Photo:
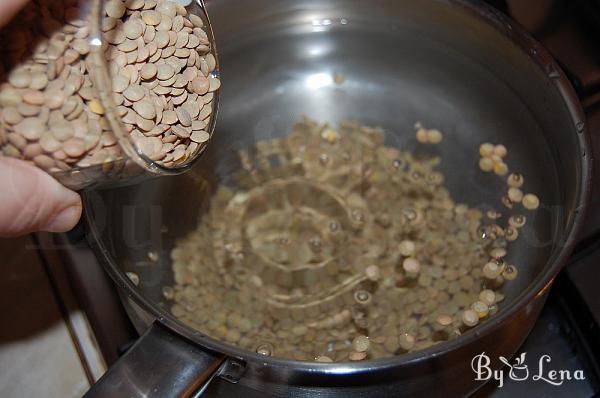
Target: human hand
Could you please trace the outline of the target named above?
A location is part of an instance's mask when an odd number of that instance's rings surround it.
[[[0,27],[6,24],[28,0],[2,0],[0,3]]]
[[[69,230],[75,226],[81,215],[82,205],[79,195],[63,186],[50,176],[40,169],[21,160],[4,157],[0,154],[0,237],[6,237],[17,236],[36,231],[64,232]],[[0,25],[6,24],[27,0],[0,0]]]

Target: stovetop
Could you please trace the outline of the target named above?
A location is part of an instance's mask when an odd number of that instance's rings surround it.
[[[600,195],[600,168],[596,164],[593,175],[592,203],[580,243],[567,267],[558,277],[536,326],[517,354],[526,353],[530,372],[538,373],[540,358],[547,354],[551,356],[551,362],[545,364],[544,372],[553,369],[569,371],[572,376],[575,371],[582,370],[586,380],[568,381],[559,386],[540,380],[515,381],[507,376],[501,389],[497,383],[491,382],[473,396],[478,397],[594,397],[600,395],[600,296],[597,285],[600,280]],[[595,159],[600,159],[600,42],[596,39],[600,31],[600,0],[488,0],[488,2],[506,12],[519,22],[551,51],[571,80],[581,100],[587,115],[587,129],[590,135]],[[107,364],[113,363],[139,337],[127,317],[112,283],[97,263],[85,241],[83,227],[79,227],[69,234],[56,237],[58,246],[68,250],[60,250],[62,260],[79,295],[79,301],[86,314]]]
[[[555,397],[589,398],[600,396],[600,298],[597,292],[597,283],[600,279],[600,239],[595,239],[591,243],[579,247],[566,268],[556,279],[547,302],[533,330],[516,355],[526,354],[531,377],[526,381],[516,381],[506,376],[501,388],[493,381],[486,384],[473,398]],[[59,236],[54,243],[60,250],[62,263],[66,266],[82,307],[94,332],[99,347],[108,365],[114,363],[135,341],[139,336],[129,321],[111,281],[103,271],[85,242],[83,225],[67,235]],[[544,365],[544,374],[553,369],[567,371],[572,375],[581,370],[586,380],[568,381],[559,386],[540,380],[532,380],[533,375],[539,373],[539,361],[545,354],[550,356],[551,364]]]

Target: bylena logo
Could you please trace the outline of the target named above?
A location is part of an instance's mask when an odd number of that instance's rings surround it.
[[[514,359],[514,363],[511,364],[505,357],[501,356],[497,359],[507,367],[500,369],[492,369],[490,357],[483,352],[474,357],[471,362],[472,369],[475,374],[475,380],[482,381],[486,381],[492,379],[498,381],[498,387],[503,388],[506,378],[516,381],[521,381],[530,380],[548,383],[555,386],[559,386],[566,382],[576,380],[585,380],[585,376],[582,370],[559,370],[552,368],[550,355],[542,355],[538,360],[536,370],[532,366],[531,373],[529,366],[525,364],[526,356],[526,352],[522,353]]]

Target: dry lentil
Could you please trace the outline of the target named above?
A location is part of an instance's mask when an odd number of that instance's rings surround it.
[[[97,164],[108,159],[117,160],[124,156],[104,117],[105,109],[97,95],[88,68],[95,63],[90,57],[94,46],[90,45],[90,28],[74,0],[41,0],[26,7],[15,21],[3,29],[1,52],[6,60],[6,71],[0,68],[0,77],[7,82],[0,87],[0,131],[0,149],[4,155],[18,157],[52,172]],[[179,136],[180,141],[165,153],[155,151],[155,160],[177,158],[180,162],[199,153],[211,138],[205,129],[212,111],[213,91],[220,89],[220,81],[213,72],[216,65],[202,19],[169,0],[109,0],[104,3],[102,30],[105,43],[102,47],[107,62],[115,102],[127,132],[147,150],[156,146],[156,140],[138,140],[138,135],[152,137],[167,143],[170,129],[154,130],[159,123],[198,127],[193,140],[188,133]],[[195,114],[180,110],[178,120],[169,115],[164,122],[166,112],[175,112],[176,105],[183,105],[197,90]],[[24,136],[31,144],[4,148],[9,140],[1,139],[4,134]],[[22,51],[26,46],[7,45],[12,41],[21,42],[23,37],[30,37],[39,44],[29,51]],[[201,87],[192,87],[185,76],[193,75]],[[77,132],[77,140],[71,139],[73,134],[63,124],[71,124]],[[20,19],[28,21],[39,20],[40,24],[20,23]],[[85,137],[88,131],[97,129],[98,133]],[[48,37],[47,26],[52,26],[53,34]],[[203,71],[202,64],[207,64],[210,70]],[[132,108],[141,118],[127,110]],[[48,158],[56,160],[53,166]]]
[[[208,141],[210,137],[210,136],[206,131],[200,130],[198,131],[193,131],[190,137],[192,141],[199,143],[203,143]],[[193,130],[193,125],[192,128]]]

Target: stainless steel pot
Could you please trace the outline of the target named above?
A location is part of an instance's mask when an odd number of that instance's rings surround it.
[[[206,2],[220,47],[223,86],[216,138],[196,168],[182,176],[163,178],[116,190],[85,192],[85,204],[90,236],[106,268],[120,288],[130,316],[144,337],[103,377],[87,396],[170,397],[193,396],[200,390],[210,396],[279,397],[329,397],[464,396],[481,386],[471,370],[471,358],[484,350],[491,358],[513,355],[533,327],[553,279],[564,264],[573,245],[587,199],[591,163],[582,112],[565,77],[546,51],[504,16],[481,4],[462,0],[304,0],[255,0],[251,1],[212,0]],[[511,164],[527,176],[529,187],[543,198],[544,207],[534,219],[526,239],[514,249],[521,265],[520,277],[510,286],[500,312],[487,322],[457,338],[425,350],[392,358],[347,364],[308,363],[260,356],[212,339],[177,322],[161,305],[161,287],[172,282],[168,253],[177,238],[192,230],[216,183],[227,180],[238,167],[234,150],[251,145],[257,139],[285,134],[302,113],[328,122],[351,117],[366,124],[383,126],[390,133],[390,145],[411,146],[413,124],[417,119],[445,130],[448,138],[440,149],[448,183],[455,199],[474,205],[494,202],[498,188],[481,183],[473,156],[482,141],[501,142],[510,148]],[[347,81],[340,88],[329,84],[328,75],[342,73]],[[159,263],[146,262],[148,250],[160,253]],[[140,286],[135,286],[124,272],[135,272],[140,278]],[[169,234],[160,233],[161,224],[166,224]]]

